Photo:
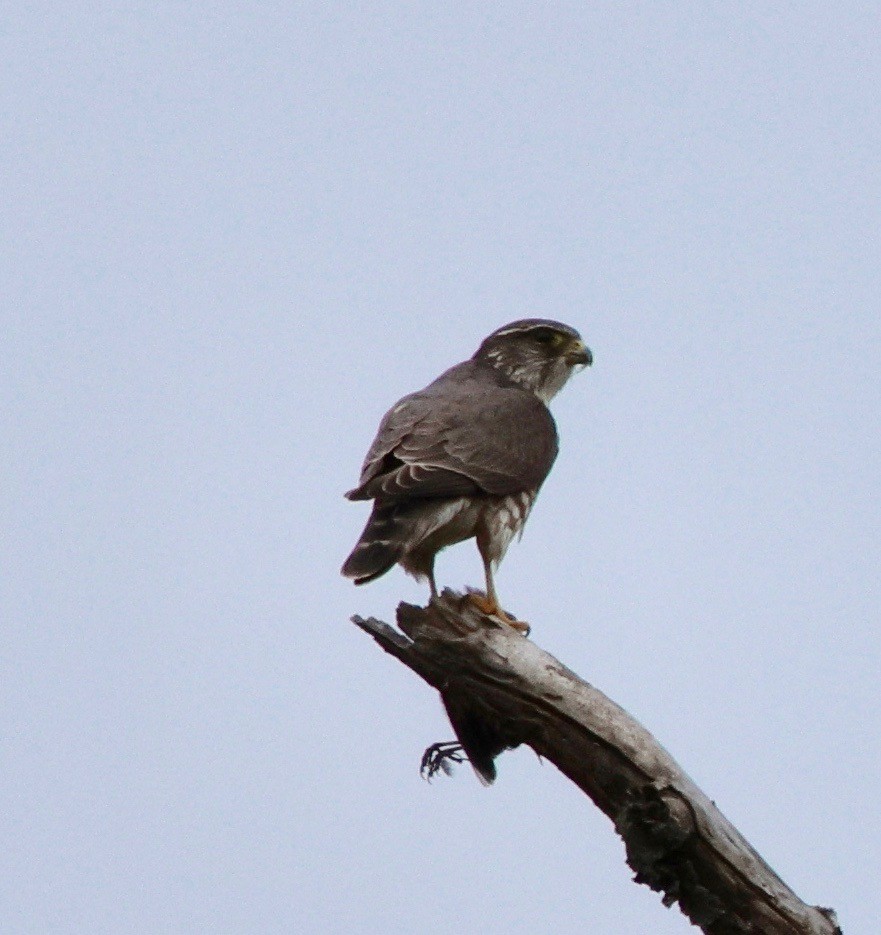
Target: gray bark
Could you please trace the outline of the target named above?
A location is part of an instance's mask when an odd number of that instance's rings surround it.
[[[381,646],[439,691],[464,751],[484,784],[495,779],[494,759],[502,751],[525,743],[558,767],[611,819],[626,848],[627,860],[638,881],[661,893],[666,906],[676,903],[693,924],[709,935],[841,935],[833,911],[803,903],[783,882],[647,730],[611,700],[515,630],[484,615],[455,592],[448,591],[426,608],[401,603],[396,614],[400,631],[377,619],[352,619]],[[443,766],[451,750],[444,744],[426,752],[427,762]]]

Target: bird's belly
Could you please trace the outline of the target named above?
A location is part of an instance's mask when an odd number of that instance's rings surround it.
[[[482,504],[473,498],[462,497],[451,500],[427,501],[423,514],[416,523],[411,539],[412,545],[408,551],[432,555],[444,548],[474,536],[481,513]]]
[[[535,499],[535,492],[525,491],[520,493],[496,498],[488,501],[483,509],[480,522],[482,536],[488,544],[488,556],[495,566],[500,563],[514,537],[521,534]]]
[[[496,565],[500,562],[514,537],[521,533],[535,498],[533,491],[504,496],[463,497],[447,500],[426,500],[413,520],[406,548],[400,562],[407,571],[418,576],[427,573],[433,564],[434,557],[440,550],[478,535],[489,544],[488,557]]]

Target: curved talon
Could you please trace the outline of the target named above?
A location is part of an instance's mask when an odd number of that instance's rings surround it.
[[[528,623],[518,620],[511,616],[494,601],[479,592],[469,591],[467,596],[471,603],[486,616],[493,616],[525,636],[529,634],[531,629]]]
[[[502,612],[502,618],[506,624],[524,636],[528,636],[531,631],[531,627],[527,622],[518,620]]]
[[[420,764],[420,775],[429,782],[440,771],[449,777],[452,773],[452,768],[449,761],[456,763],[462,763],[467,760],[461,744],[456,741],[436,742],[425,749]]]

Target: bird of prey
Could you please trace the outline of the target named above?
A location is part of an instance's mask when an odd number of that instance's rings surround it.
[[[592,354],[574,328],[553,320],[523,319],[503,326],[487,336],[471,359],[453,366],[425,388],[398,401],[384,417],[366,457],[357,487],[345,494],[349,500],[373,500],[372,511],[362,535],[342,567],[342,574],[360,585],[376,579],[397,563],[417,579],[428,578],[432,598],[438,597],[433,565],[438,551],[474,536],[483,563],[487,596],[469,595],[479,609],[525,631],[529,629],[502,611],[492,576],[514,536],[520,534],[539,490],[554,462],[558,449],[557,429],[547,405],[575,370],[592,363]]]

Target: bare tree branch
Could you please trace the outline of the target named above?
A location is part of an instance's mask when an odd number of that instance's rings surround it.
[[[666,905],[677,903],[691,922],[710,935],[841,935],[833,911],[805,904],[793,893],[652,736],[624,710],[522,635],[482,614],[464,597],[449,590],[426,608],[401,603],[396,614],[400,632],[381,620],[353,617],[353,621],[386,650],[439,690],[460,744],[435,744],[425,752],[422,770],[433,773],[466,756],[485,785],[495,779],[495,756],[524,742],[553,763],[611,819],[623,841],[636,880],[660,892]]]

